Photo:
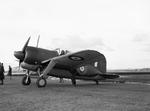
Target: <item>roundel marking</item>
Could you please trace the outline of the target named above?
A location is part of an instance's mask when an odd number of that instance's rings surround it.
[[[85,58],[78,56],[73,55],[69,56],[69,60],[70,59],[74,61],[81,61]]]
[[[79,68],[81,72],[84,72],[85,71],[85,67],[83,66]]]

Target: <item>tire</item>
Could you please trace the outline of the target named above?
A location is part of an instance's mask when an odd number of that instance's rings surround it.
[[[26,86],[31,84],[31,78],[29,76],[27,81],[27,75],[25,75],[22,79],[22,85]]]
[[[47,82],[45,78],[41,77],[39,77],[36,82],[37,87],[42,88],[40,87],[45,87],[47,84]]]

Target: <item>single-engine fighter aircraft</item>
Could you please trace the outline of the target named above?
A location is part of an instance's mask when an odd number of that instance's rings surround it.
[[[23,51],[16,51],[15,50],[14,55],[18,60],[19,58],[19,63],[21,67],[27,70],[27,72],[25,76],[23,77],[22,82],[23,85],[29,85],[31,82],[30,75],[30,71],[34,71],[38,73],[39,76],[36,82],[37,86],[40,87],[45,87],[47,83],[46,79],[50,76],[54,77],[71,79],[72,83],[75,87],[76,84],[76,80],[78,79],[83,80],[88,80],[96,82],[96,84],[99,84],[99,81],[109,79],[114,79],[119,77],[119,75],[114,74],[110,74],[106,73],[106,59],[104,55],[94,50],[84,50],[73,53],[65,53],[65,51],[63,51],[63,53],[59,54],[58,51],[54,50],[49,50],[36,47],[28,46],[28,45],[30,38],[31,37],[29,37],[22,50]]]

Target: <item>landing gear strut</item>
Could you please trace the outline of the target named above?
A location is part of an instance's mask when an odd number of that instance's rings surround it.
[[[72,81],[72,85],[75,86],[76,86],[76,80],[77,79],[73,78],[70,80]]]
[[[95,81],[97,86],[98,84],[99,86],[99,81],[98,80]]]
[[[72,76],[71,81],[73,86],[76,86],[76,82],[75,73],[73,73]]]
[[[46,78],[47,80],[47,78],[43,76],[43,73],[42,75],[39,67],[37,71],[39,76],[37,79],[36,83],[37,87],[41,88],[46,86],[47,84]]]

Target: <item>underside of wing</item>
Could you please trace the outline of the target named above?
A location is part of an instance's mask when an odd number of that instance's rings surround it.
[[[119,78],[119,75],[113,74],[100,74],[100,76],[101,76],[105,79],[114,79]]]

